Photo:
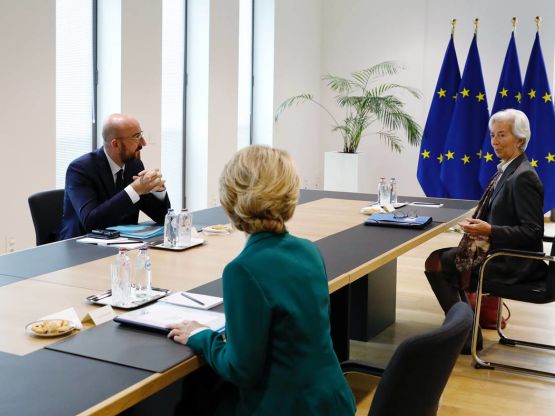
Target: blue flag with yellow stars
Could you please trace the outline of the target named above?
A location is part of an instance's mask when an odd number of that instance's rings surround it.
[[[491,113],[492,115],[499,111],[511,108],[517,109],[521,109],[522,93],[522,81],[514,33],[513,31],[510,39],[500,77],[497,91]],[[479,179],[484,191],[495,172],[500,161],[495,154],[491,145],[490,131],[488,127],[485,135],[482,148],[479,157],[481,162]]]
[[[471,43],[464,69],[444,149],[441,167],[441,180],[449,198],[468,199],[477,199],[481,198],[482,188],[479,181],[480,160],[479,156],[487,126],[489,116],[480,59],[477,44],[477,37],[475,33]]]
[[[452,34],[444,57],[431,105],[428,115],[422,138],[417,173],[417,177],[424,192],[428,197],[446,197],[446,192],[440,180],[440,172],[444,146],[455,104],[459,84],[461,78]]]
[[[526,150],[527,156],[531,164],[536,170],[544,186],[544,213],[555,207],[555,112],[540,42],[539,33],[537,33],[530,57],[524,81],[522,109],[529,118],[531,130],[531,139]]]

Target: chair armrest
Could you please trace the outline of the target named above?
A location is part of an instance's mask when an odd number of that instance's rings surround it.
[[[382,377],[384,370],[383,368],[374,367],[368,363],[361,361],[352,360],[348,360],[341,363],[341,368],[343,373],[349,373],[353,372],[366,374],[378,377]]]
[[[485,259],[481,264],[479,273],[480,277],[480,286],[483,279],[483,276],[486,265],[494,258],[503,256],[523,258],[531,259],[540,260],[551,262],[555,262],[555,257],[553,256],[547,255],[543,252],[526,251],[522,250],[506,249],[497,249],[489,252]]]
[[[546,252],[527,251],[523,250],[507,249],[497,249],[489,252],[487,256],[497,254],[497,255],[516,256],[520,257],[521,256],[532,256],[535,258],[543,258],[547,257],[545,253]]]

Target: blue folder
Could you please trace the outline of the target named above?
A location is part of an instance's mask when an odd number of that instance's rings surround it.
[[[128,237],[128,238],[147,239],[163,235],[164,230],[163,226],[155,225],[122,225],[110,227],[107,229],[119,231],[121,236]]]
[[[393,213],[378,213],[370,215],[364,224],[372,226],[385,226],[407,228],[423,229],[432,222],[432,217],[428,216],[423,216],[411,217],[405,216],[399,217],[395,217]]]

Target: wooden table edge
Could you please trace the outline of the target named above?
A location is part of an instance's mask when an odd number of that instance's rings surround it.
[[[438,225],[428,230],[414,238],[375,258],[355,268],[349,272],[349,283],[352,283],[393,260],[405,253],[447,230],[465,218],[467,218],[472,215],[474,208],[447,222]]]
[[[204,365],[204,361],[199,356],[195,355],[162,373],[155,373],[134,384],[112,396],[78,414],[81,415],[112,415],[117,414],[127,409],[159,391]]]

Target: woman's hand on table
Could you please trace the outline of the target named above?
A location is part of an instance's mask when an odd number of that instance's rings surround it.
[[[167,337],[174,340],[176,342],[186,345],[190,336],[192,332],[198,329],[205,328],[209,328],[201,324],[196,321],[183,321],[179,323],[169,324],[167,327],[171,330]]]

